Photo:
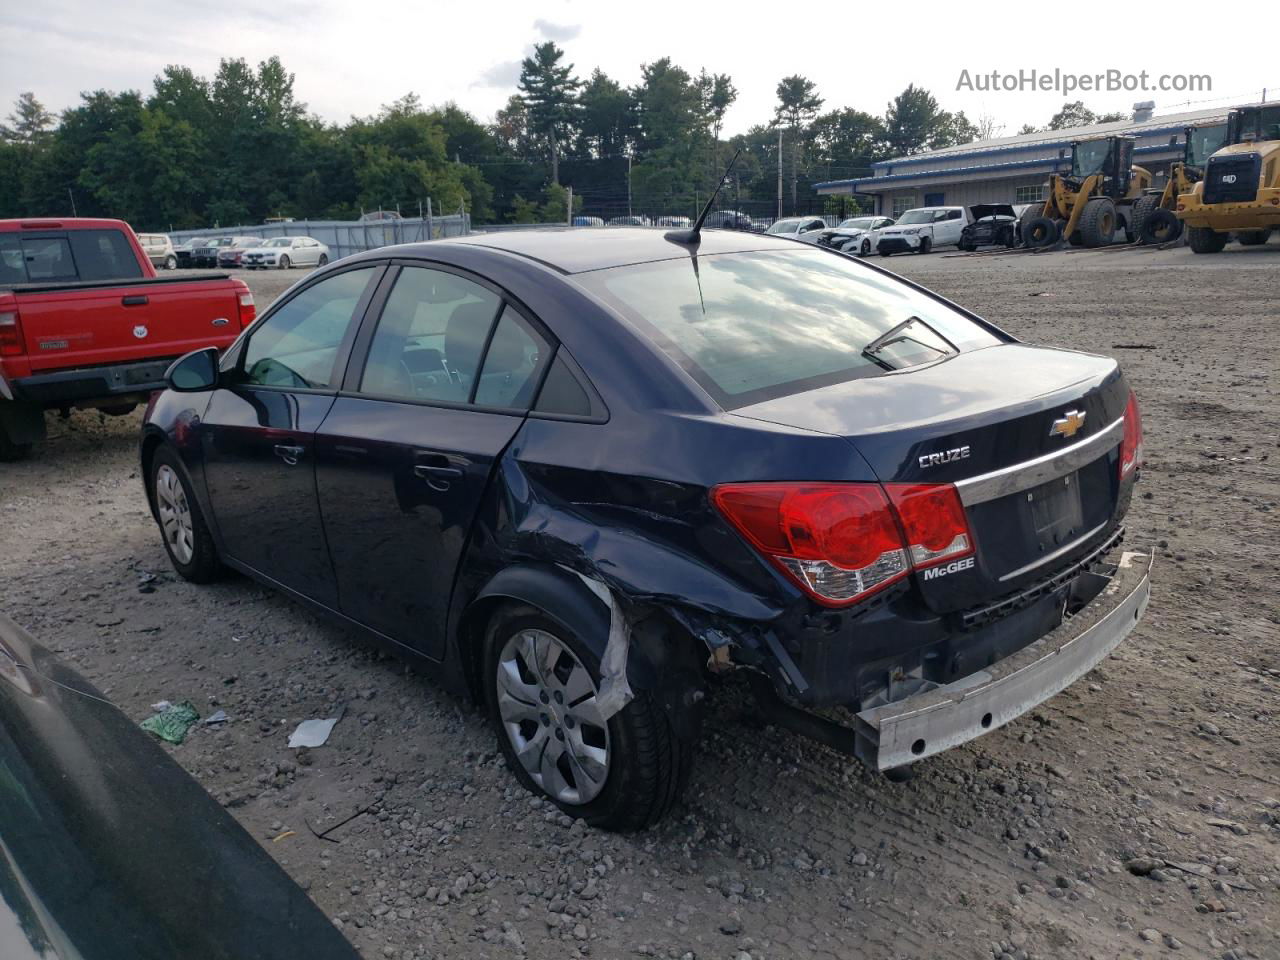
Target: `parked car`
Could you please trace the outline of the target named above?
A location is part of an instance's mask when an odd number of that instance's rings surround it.
[[[204,279],[159,278],[129,225],[115,219],[0,220],[0,460],[22,459],[45,434],[44,410],[87,407],[118,415],[126,414],[164,383],[164,372],[173,359],[201,346],[227,347],[255,315],[253,297],[242,281],[218,276]]]
[[[881,256],[888,256],[900,252],[912,252],[926,254],[936,247],[959,244],[964,226],[972,221],[967,207],[925,207],[906,211],[893,226],[886,227],[881,230],[877,250]]]
[[[328,613],[483,704],[509,766],[525,786],[597,826],[637,829],[662,817],[688,774],[710,669],[747,669],[769,721],[799,727],[889,772],[998,728],[1084,675],[1126,636],[1146,608],[1150,556],[1121,544],[1143,450],[1138,406],[1114,358],[1030,345],[911,283],[832,251],[768,237],[709,230],[690,245],[653,230],[617,229],[605,243],[594,231],[519,231],[367,251],[312,273],[283,296],[226,352],[197,351],[175,364],[144,417],[140,474],[167,553],[180,577],[206,583],[229,566]],[[839,705],[858,716],[853,729],[812,711]]]
[[[657,226],[666,227],[689,228],[692,224],[692,220],[688,217],[682,216],[664,215],[655,218],[654,223]]]
[[[605,225],[604,219],[594,216],[585,216],[579,215],[574,217],[572,222],[574,226],[601,227]]]
[[[271,238],[264,241],[260,239],[254,245],[242,251],[239,264],[247,269],[272,268],[288,269],[294,266],[308,267],[323,266],[329,262],[329,248],[324,244],[310,237],[293,236]],[[232,247],[225,252],[230,253],[236,249]]]
[[[234,960],[305,957],[311,960],[358,960],[358,955],[330,920],[251,835],[160,746],[90,683],[0,614],[0,875],[0,956],[8,960],[81,960],[184,958]]]
[[[618,216],[612,218],[608,221],[608,225],[613,226],[650,226],[650,221],[642,216]]]
[[[829,229],[826,223],[821,218],[807,217],[786,218],[775,221],[765,232],[770,235],[788,237],[816,244],[822,232]]]
[[[164,234],[139,234],[138,238],[140,245],[154,267],[169,269],[176,269],[178,265],[178,258],[173,244],[170,237]]]
[[[969,207],[969,222],[963,227],[958,245],[961,250],[974,252],[979,246],[994,245],[1012,248],[1018,245],[1018,215],[1013,206],[1008,204],[979,204]]]
[[[716,229],[726,229],[748,231],[755,231],[756,227],[751,217],[742,212],[729,210],[711,211],[705,222],[706,227]]]
[[[229,243],[218,245],[216,265],[221,269],[233,269],[242,266],[244,256],[249,250],[259,248],[263,242],[262,238],[248,236],[231,238]]]
[[[191,266],[199,268],[217,266],[218,254],[220,249],[233,243],[237,238],[233,236],[219,236],[208,239],[202,246],[193,246],[191,250]]]
[[[888,217],[872,216],[861,216],[844,220],[837,227],[822,231],[815,240],[816,244],[845,252],[866,256],[876,250],[880,230],[894,224],[894,220]]]
[[[192,237],[174,246],[174,251],[179,268],[188,268],[194,266],[193,257],[193,252],[196,248],[205,246],[210,242],[209,238],[201,237]]]
[[[360,218],[360,222],[373,222],[395,220],[399,220],[404,219],[400,213],[395,211],[377,210],[363,213]]]

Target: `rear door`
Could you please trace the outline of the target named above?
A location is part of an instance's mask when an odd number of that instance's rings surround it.
[[[288,588],[333,608],[336,589],[316,500],[315,432],[333,404],[358,325],[384,267],[366,264],[319,278],[270,311],[226,359],[228,387],[215,390],[199,427],[206,485],[225,555]]]
[[[343,613],[393,639],[437,659],[442,656],[448,606],[458,562],[496,462],[522,424],[551,351],[549,338],[531,321],[505,302],[500,291],[476,277],[440,267],[406,264],[384,283],[385,306],[375,324],[371,317],[360,334],[343,389],[316,434],[318,496]]]

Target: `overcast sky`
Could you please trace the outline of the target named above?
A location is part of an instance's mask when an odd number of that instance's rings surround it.
[[[315,0],[240,0],[210,4],[156,0],[50,0],[21,6],[6,0],[0,13],[0,107],[28,89],[55,112],[76,103],[80,92],[97,88],[150,90],[152,79],[166,63],[180,63],[211,76],[221,57],[241,56],[254,63],[276,53],[296,76],[295,92],[312,110],[331,122],[369,113],[412,90],[428,105],[453,100],[485,120],[513,93],[520,60],[537,40],[554,39],[584,79],[596,65],[627,86],[639,80],[640,63],[668,56],[694,74],[701,68],[730,74],[740,94],[725,123],[730,134],[771,118],[778,79],[797,72],[815,81],[828,109],[849,106],[880,115],[891,98],[911,82],[931,90],[945,109],[965,111],[971,120],[992,115],[1011,135],[1024,123],[1043,125],[1066,99],[1082,99],[1096,111],[1129,110],[1136,100],[1155,99],[1159,114],[1259,99],[1265,86],[1280,94],[1280,66],[1264,57],[1239,56],[1230,44],[1185,46],[1117,34],[1108,42],[1089,42],[1080,56],[1046,55],[1047,35],[1067,36],[1054,9],[1037,25],[1028,5],[1010,2],[976,4],[761,4],[758,13],[741,4],[677,2],[590,3],[579,0],[421,0],[414,2]],[[962,69],[976,75],[996,67],[1011,73],[1034,67],[1082,74],[1115,70],[1211,75],[1211,92],[1092,93],[956,91]]]

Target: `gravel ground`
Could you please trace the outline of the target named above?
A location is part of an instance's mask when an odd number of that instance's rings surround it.
[[[3,608],[96,682],[128,714],[142,720],[153,701],[191,699],[205,715],[224,708],[229,724],[199,728],[172,754],[236,815],[369,958],[893,958],[1280,957],[1280,612],[1277,585],[1280,339],[1274,326],[1280,294],[1280,244],[1206,257],[1179,250],[877,260],[984,314],[1022,338],[1119,356],[1144,404],[1147,460],[1129,542],[1156,545],[1156,583],[1147,619],[1108,662],[1044,707],[975,743],[923,764],[913,781],[894,785],[830,750],[757,724],[738,682],[720,688],[685,803],[658,829],[623,837],[587,830],[515,786],[481,717],[402,666],[353,642],[342,630],[243,578],[197,588],[174,578],[146,510],[135,461],[138,414],[116,420],[85,412],[51,422],[51,440],[30,463],[0,467],[0,576],[8,584]],[[299,720],[330,715],[347,706],[327,746],[301,754],[285,746]],[[249,275],[261,308],[285,286],[282,274]],[[313,836],[364,810],[325,841]]]

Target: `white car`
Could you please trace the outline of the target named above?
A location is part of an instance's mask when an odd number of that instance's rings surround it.
[[[827,230],[828,226],[821,218],[811,217],[794,217],[777,220],[765,232],[770,235],[791,237],[807,242],[816,243],[821,232]]]
[[[170,236],[163,234],[137,234],[138,240],[153,266],[171,270],[177,268],[180,263]]]
[[[329,261],[329,247],[311,237],[291,236],[266,239],[262,244],[245,250],[239,264],[246,269],[267,268],[288,269],[293,266],[311,267],[326,265]]]
[[[861,216],[844,220],[837,227],[824,231],[816,240],[817,244],[850,253],[865,256],[876,250],[881,230],[894,224],[894,219],[880,216]]]
[[[918,208],[906,211],[893,226],[882,228],[876,250],[882,256],[888,256],[900,252],[912,252],[926,254],[938,246],[959,245],[964,227],[973,221],[968,208],[956,206]]]

